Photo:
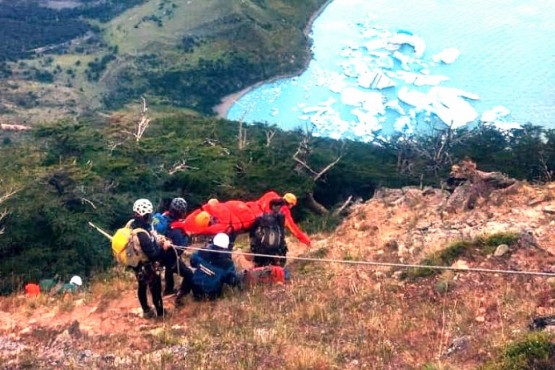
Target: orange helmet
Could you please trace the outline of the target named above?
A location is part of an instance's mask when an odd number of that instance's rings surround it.
[[[201,211],[195,218],[195,222],[196,226],[201,227],[206,227],[209,225],[210,219],[211,217],[209,213],[205,211]]]
[[[297,203],[297,198],[294,194],[290,193],[286,193],[283,197],[284,200],[291,206],[295,206]]]
[[[215,205],[219,203],[218,199],[214,198],[212,198],[208,200],[207,204],[211,205]]]

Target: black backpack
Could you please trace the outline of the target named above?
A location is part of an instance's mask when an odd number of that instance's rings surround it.
[[[258,225],[255,231],[255,242],[258,252],[263,253],[274,253],[278,251],[284,242],[284,218],[283,214],[265,213],[258,219]]]

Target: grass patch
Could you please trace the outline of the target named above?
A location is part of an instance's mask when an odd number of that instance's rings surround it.
[[[490,254],[494,252],[499,245],[504,244],[510,246],[515,244],[518,242],[519,238],[517,234],[509,232],[500,232],[488,236],[484,236],[477,238],[477,242],[480,246],[480,250],[481,250],[483,254]]]
[[[435,253],[421,261],[419,264],[427,266],[451,266],[455,261],[463,256],[471,257],[476,252],[481,255],[485,255],[492,254],[500,244],[515,245],[518,241],[518,234],[507,232],[505,233],[497,233],[486,236],[481,236],[469,241],[458,241],[451,244],[444,249]],[[408,270],[401,275],[402,279],[414,280],[414,279],[432,276],[439,274],[442,270],[422,267],[423,268],[413,268]]]
[[[504,350],[499,359],[494,360],[493,362],[482,367],[482,370],[514,370],[555,369],[555,343],[553,343],[553,335],[549,335],[545,333],[533,333],[526,336],[526,337],[516,342],[509,344]]]

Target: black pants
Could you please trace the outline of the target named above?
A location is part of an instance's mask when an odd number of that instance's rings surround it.
[[[188,294],[191,290],[192,285],[192,281],[193,271],[184,264],[176,253],[174,249],[167,249],[164,254],[165,280],[165,286],[164,291],[168,293],[172,292],[174,288],[175,283],[173,274],[176,273],[183,278],[179,289],[182,295]]]
[[[163,315],[163,306],[161,286],[161,279],[159,273],[153,264],[154,263],[142,263],[134,269],[138,284],[138,298],[144,313],[150,310],[147,297],[147,291],[149,288],[158,317]]]
[[[164,293],[171,293],[175,288],[174,276],[173,276],[176,265],[178,258],[174,249],[170,247],[170,249],[164,251],[163,262],[165,270],[164,279],[165,277],[165,282]]]
[[[182,277],[182,281],[180,286],[179,291],[180,296],[184,296],[188,294],[191,290],[193,285],[193,271],[187,266],[179,259],[176,263],[175,268],[175,272]]]
[[[259,267],[271,265],[281,266],[285,266],[286,262],[286,258],[274,258],[270,257],[254,256],[254,260],[253,260],[255,267]],[[255,246],[251,246],[252,253],[256,253],[263,254],[281,256],[286,256],[288,249],[286,245],[284,245],[274,250],[268,250]]]

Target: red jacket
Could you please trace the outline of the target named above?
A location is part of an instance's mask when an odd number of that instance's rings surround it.
[[[244,202],[236,200],[232,200],[223,203],[205,204],[200,208],[196,210],[187,216],[184,221],[180,223],[176,222],[172,223],[172,228],[176,227],[181,229],[189,235],[214,235],[221,232],[228,233],[232,232],[239,233],[245,232],[249,229],[260,212],[257,213]],[[209,225],[204,227],[198,226],[195,222],[196,217],[201,211],[205,211],[212,217]]]
[[[311,244],[310,238],[306,235],[294,221],[291,212],[289,205],[284,205],[279,211],[284,214],[285,218],[285,225],[289,230],[298,240],[307,245]],[[262,213],[270,211],[270,201],[274,199],[279,199],[283,198],[273,191],[269,191],[260,197],[256,202],[262,212]]]

